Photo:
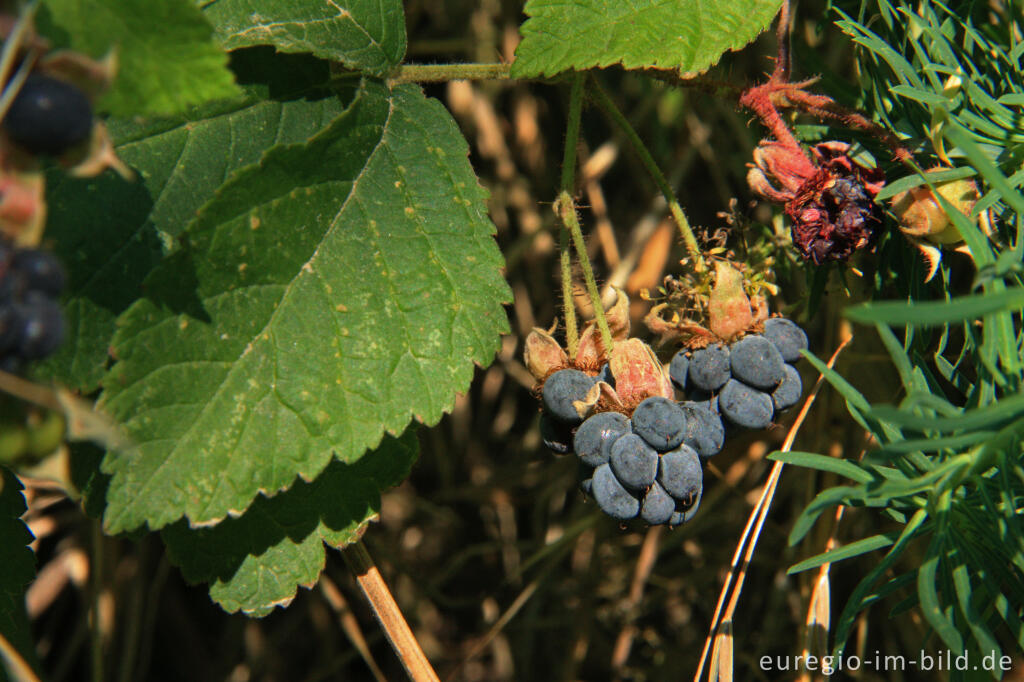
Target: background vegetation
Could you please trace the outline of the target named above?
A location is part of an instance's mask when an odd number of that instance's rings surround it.
[[[944,162],[977,179],[985,199],[957,224],[972,254],[944,251],[939,274],[927,284],[925,260],[887,218],[887,232],[875,250],[845,267],[812,268],[793,255],[779,209],[753,200],[745,179],[751,152],[765,132],[736,102],[738,90],[764,80],[777,46],[770,32],[739,52],[728,52],[707,75],[707,87],[691,87],[661,73],[604,68],[595,76],[644,139],[705,245],[724,244],[742,258],[771,256],[779,294],[773,305],[808,329],[813,353],[824,359],[851,337],[797,435],[793,450],[833,458],[791,455],[781,477],[731,624],[735,679],[810,679],[760,670],[759,657],[826,651],[845,642],[848,653],[916,655],[920,650],[998,651],[1013,656],[1018,677],[1023,667],[1024,539],[1016,519],[1024,490],[1021,450],[1021,255],[1024,244],[1018,236],[1024,144],[1021,11],[1014,3],[865,2],[797,5],[793,25],[794,79],[821,75],[814,87],[904,136],[922,169]],[[416,431],[420,452],[406,480],[381,495],[379,519],[362,538],[440,676],[468,680],[679,680],[695,673],[734,550],[794,417],[765,433],[733,435],[709,467],[700,513],[680,530],[619,528],[576,491],[576,462],[550,455],[540,441],[532,379],[522,363],[522,341],[533,326],[548,327],[561,313],[556,215],[550,210],[559,184],[570,85],[563,76],[543,79],[424,84],[425,93],[445,103],[470,145],[470,163],[485,189],[513,300],[507,309],[510,326],[493,363],[477,370],[469,389],[437,425]],[[89,650],[101,650],[108,679],[272,680],[401,679],[404,674],[338,553],[327,552],[326,568],[317,585],[259,620],[226,613],[211,601],[209,585],[190,586],[164,550],[174,532],[111,537],[41,471],[22,471],[38,574],[26,593],[32,634],[46,680],[86,679],[95,667]],[[589,101],[582,116],[578,199],[597,278],[631,293],[636,327],[648,308],[639,295],[681,270],[682,246],[664,200],[619,130]],[[409,0],[407,63],[511,62],[524,16],[519,2]],[[802,115],[794,120],[802,140],[853,140],[890,175],[888,194],[924,181],[869,136]],[[790,574],[787,569],[826,550],[832,538],[854,556],[831,566],[824,594],[817,570]],[[946,679],[947,673],[862,671],[856,679]],[[96,471],[99,453],[80,449],[77,481]],[[86,479],[87,511],[97,513],[95,479]],[[831,612],[808,613],[814,596],[830,598]],[[974,219],[984,208],[993,210],[991,235]],[[805,385],[811,386],[820,366],[803,363]],[[581,288],[577,301],[585,316],[589,305]],[[248,73],[236,54],[235,73]]]

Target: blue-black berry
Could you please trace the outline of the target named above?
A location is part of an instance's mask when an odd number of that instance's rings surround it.
[[[35,73],[28,76],[12,102],[2,124],[10,140],[33,154],[59,155],[88,138],[93,126],[93,113],[91,104],[83,92],[71,84],[47,75]]]
[[[560,421],[571,424],[579,424],[582,420],[573,405],[574,401],[582,401],[595,382],[594,378],[581,371],[573,369],[563,369],[554,373],[545,381],[542,391],[542,398],[544,406],[551,415]]]

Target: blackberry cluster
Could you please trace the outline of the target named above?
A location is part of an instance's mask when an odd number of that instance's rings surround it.
[[[748,335],[730,345],[712,345],[687,355],[683,350],[676,354],[670,366],[670,376],[676,387],[724,418],[727,424],[746,429],[763,429],[773,422],[774,416],[797,403],[803,391],[800,375],[792,364],[800,358],[800,351],[808,347],[807,336],[799,326],[786,318],[771,318],[765,321],[763,334]]]
[[[666,524],[677,527],[696,514],[702,491],[702,468],[694,437],[695,423],[677,402],[661,397],[649,397],[637,406],[631,419],[617,412],[606,412],[593,415],[576,430],[573,446],[581,462],[581,487],[608,516],[623,521],[639,517],[651,525]]]
[[[24,362],[43,358],[53,353],[61,343],[64,333],[63,315],[56,299],[64,288],[65,277],[63,268],[52,254],[37,249],[19,248],[0,240],[0,369],[16,373]]]
[[[606,366],[596,378],[576,369],[561,369],[547,378],[542,390],[541,434],[547,447],[557,454],[577,454],[580,462],[581,489],[609,516],[622,521],[639,518],[649,524],[677,526],[691,519],[698,510],[703,488],[703,461],[717,454],[724,445],[727,426],[754,429],[769,427],[776,415],[797,403],[803,393],[800,375],[791,363],[800,358],[800,350],[808,347],[807,335],[791,320],[773,317],[765,322],[764,333],[746,336],[730,345],[714,345],[694,352],[678,351],[668,368],[673,384],[690,399],[677,402],[657,395],[641,402],[629,417],[617,412],[599,412],[582,420],[573,403],[582,402],[597,381],[610,379]]]

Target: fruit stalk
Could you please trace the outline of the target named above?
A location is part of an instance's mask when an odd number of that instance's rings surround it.
[[[591,91],[597,104],[622,131],[659,188],[666,200],[697,272],[704,272],[706,268],[700,247],[678,200],[668,181],[633,127],[600,85],[593,78]]]
[[[582,269],[585,283],[594,311],[595,318],[600,332],[604,352],[607,356],[613,347],[613,340],[603,307],[590,261],[586,251],[585,243],[576,213],[576,206],[571,196],[563,190],[556,201],[555,208],[564,226],[568,228]]]
[[[562,167],[561,184],[562,193],[571,195],[575,186],[576,153],[579,135],[583,92],[583,74],[576,74],[573,81],[570,97],[570,102]],[[579,342],[579,335],[572,286],[570,234],[564,219],[560,231],[560,262],[563,308],[566,324],[566,345],[570,356],[575,357]],[[553,207],[558,215],[558,203]]]

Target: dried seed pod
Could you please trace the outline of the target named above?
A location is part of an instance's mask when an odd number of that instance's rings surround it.
[[[891,203],[893,212],[897,215],[901,232],[910,237],[922,238],[937,244],[952,244],[962,240],[962,236],[930,187],[922,185],[900,193],[893,197]],[[966,215],[970,214],[979,197],[977,185],[970,179],[962,179],[937,184],[936,188],[939,194],[958,210]],[[933,169],[927,172],[932,173],[948,169]]]

